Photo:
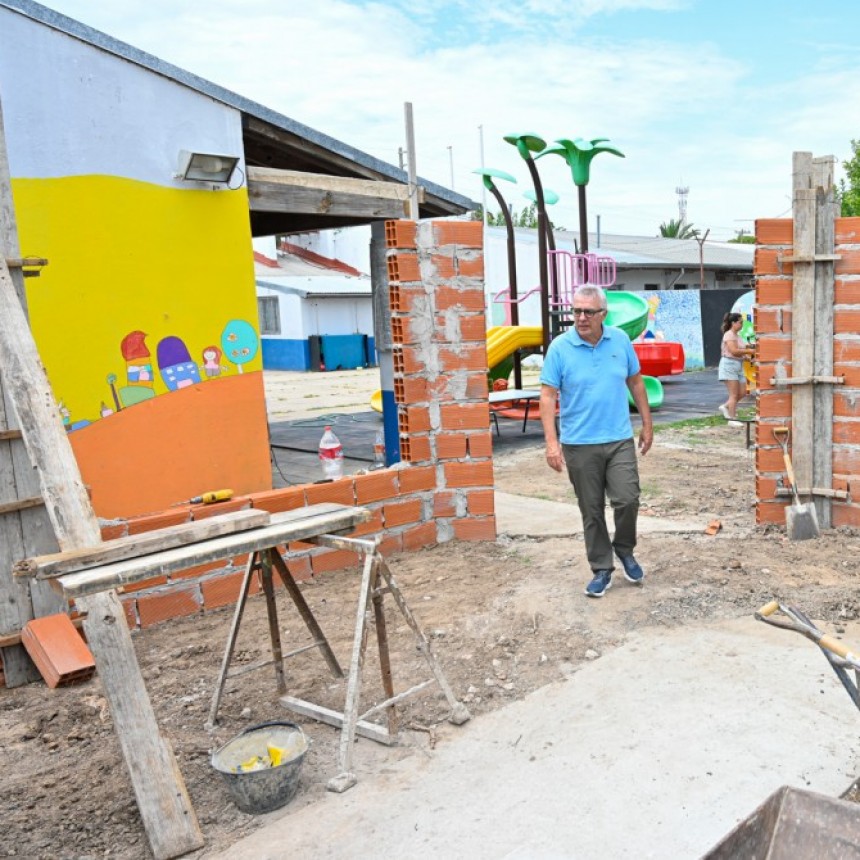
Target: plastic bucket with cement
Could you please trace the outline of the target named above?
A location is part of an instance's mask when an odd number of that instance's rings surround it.
[[[309,745],[307,738],[300,727],[293,722],[284,721],[267,723],[250,727],[215,751],[211,758],[212,766],[220,773],[226,784],[232,800],[241,811],[252,814],[261,814],[280,808],[290,801],[297,791],[301,766]],[[280,758],[280,764],[262,766],[258,769],[246,770],[240,769],[256,758],[265,762],[270,756],[270,747],[277,748]]]

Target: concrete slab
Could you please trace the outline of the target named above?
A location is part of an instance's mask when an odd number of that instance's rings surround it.
[[[574,502],[568,503],[544,500],[495,491],[495,509],[498,533],[513,536],[550,537],[564,537],[583,534],[582,522],[578,507]],[[673,519],[640,515],[638,522],[639,534],[677,533],[702,533],[708,524],[706,520],[688,519]],[[607,510],[607,522],[612,523],[611,510]]]
[[[287,808],[262,829],[216,856],[238,860],[297,857],[334,858],[652,858],[701,856],[784,783],[835,797],[847,789],[856,774],[858,713],[818,649],[795,634],[779,631],[748,618],[700,628],[652,629],[631,635],[626,643],[559,682],[459,728],[446,727],[435,749],[397,761],[342,795],[331,795],[292,814]],[[845,637],[857,637],[856,625]]]

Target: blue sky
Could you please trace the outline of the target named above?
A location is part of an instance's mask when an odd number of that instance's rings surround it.
[[[849,158],[851,139],[860,139],[860,5],[853,0],[538,0],[316,0],[312,3],[264,0],[208,0],[207,4],[177,0],[110,0],[54,0],[46,5],[396,165],[404,141],[404,101],[414,104],[418,174],[444,185],[454,185],[456,191],[481,201],[481,185],[471,171],[481,165],[481,126],[484,164],[514,174],[519,184],[499,186],[515,208],[527,204],[521,193],[530,187],[527,170],[502,136],[514,132],[534,132],[547,139],[608,137],[627,157],[601,155],[593,162],[588,198],[591,229],[598,214],[603,232],[656,235],[661,222],[678,216],[677,185],[688,186],[688,220],[718,241],[753,227],[753,219],[789,214],[792,151]],[[544,184],[561,195],[551,214],[556,224],[577,229],[576,193],[562,160],[552,156],[539,162]]]

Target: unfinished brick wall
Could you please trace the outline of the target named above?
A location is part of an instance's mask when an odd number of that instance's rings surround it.
[[[398,407],[402,463],[396,468],[343,478],[330,483],[306,485],[242,496],[214,506],[186,506],[110,525],[102,530],[105,539],[134,534],[237,510],[253,508],[275,513],[323,502],[365,506],[374,511],[372,520],[356,529],[351,536],[383,535],[380,549],[385,555],[414,550],[451,540],[493,540],[496,535],[493,495],[492,439],[489,425],[481,222],[394,222],[386,224],[386,235],[395,371],[395,399]],[[121,596],[130,628],[146,627],[173,617],[189,616],[236,602],[248,556],[238,556],[126,587]],[[299,581],[324,572],[358,565],[356,554],[300,542],[286,546],[284,557],[293,576]]]
[[[775,496],[776,488],[782,484],[785,468],[781,450],[773,438],[773,426],[790,424],[792,412],[791,387],[776,387],[770,382],[780,368],[791,377],[792,345],[792,312],[793,265],[779,260],[792,254],[793,222],[790,218],[756,221],[757,245],[755,255],[756,296],[755,325],[757,341],[759,423],[757,429],[756,466],[757,523],[785,523],[784,508],[791,500]],[[837,218],[835,225],[836,254],[842,257],[835,263],[833,376],[845,376],[845,384],[834,387],[833,404],[832,489],[848,492],[848,500],[832,500],[832,525],[860,527],[860,218]]]

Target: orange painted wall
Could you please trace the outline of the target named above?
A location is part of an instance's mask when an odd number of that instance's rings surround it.
[[[94,510],[103,518],[127,517],[157,511],[206,491],[228,487],[238,495],[272,487],[262,371],[213,379],[148,400],[76,431],[69,437],[85,483],[91,487]],[[144,475],[154,480],[141,480]]]

